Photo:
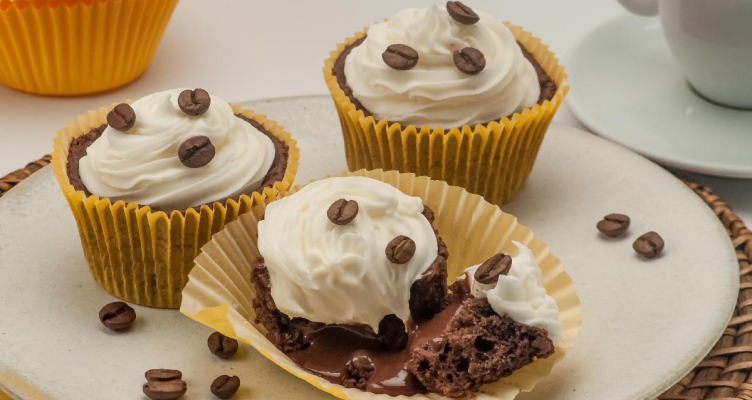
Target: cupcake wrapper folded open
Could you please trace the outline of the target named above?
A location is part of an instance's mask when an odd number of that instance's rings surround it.
[[[555,363],[561,360],[572,345],[581,326],[581,306],[574,285],[561,264],[544,243],[534,237],[530,229],[519,224],[514,216],[505,213],[479,196],[447,183],[405,173],[363,170],[342,175],[350,176],[367,176],[390,184],[409,195],[418,197],[435,212],[435,227],[449,248],[449,277],[452,282],[467,267],[484,261],[497,252],[505,252],[515,255],[517,251],[512,241],[518,241],[531,248],[542,271],[546,290],[555,300],[560,310],[560,317],[563,327],[563,339],[552,356],[546,359],[537,360],[496,383],[484,386],[477,399],[512,400],[519,392],[531,390],[538,380],[548,375]],[[252,305],[255,292],[250,280],[251,267],[259,255],[257,247],[257,225],[264,212],[266,204],[259,204],[249,213],[228,225],[203,248],[184,290],[181,312],[189,317],[222,333],[251,345],[267,358],[288,372],[312,385],[308,387],[289,384],[284,373],[264,373],[265,379],[279,379],[279,385],[273,385],[275,398],[307,398],[306,394],[314,395],[314,387],[342,399],[389,400],[393,397],[343,387],[307,372],[299,367],[264,337],[265,328],[254,323],[255,314]],[[437,394],[413,395],[411,399],[441,399]]]
[[[143,73],[151,62],[178,0],[0,0],[0,84],[20,90],[39,94],[58,95],[72,95],[96,92],[111,89],[128,83]]]
[[[525,109],[521,112],[484,125],[466,125],[446,131],[443,127],[403,125],[366,116],[363,111],[358,109],[340,87],[333,73],[334,64],[344,49],[367,34],[367,30],[356,34],[337,47],[325,62],[324,76],[339,116],[344,139],[348,168],[352,171],[363,169],[395,170],[423,175],[465,188],[472,193],[482,195],[487,201],[501,206],[512,200],[523,186],[532,169],[539,149],[551,121],[568,90],[567,76],[555,55],[541,41],[519,27],[507,24],[519,43],[528,50],[557,85],[558,89],[552,99]]]
[[[191,209],[170,212],[152,211],[149,207],[100,197],[96,195],[86,196],[84,192],[75,190],[69,180],[66,169],[70,143],[75,138],[105,123],[110,107],[103,107],[80,116],[57,133],[53,146],[52,163],[57,180],[76,220],[84,253],[95,281],[111,294],[126,301],[146,306],[164,308],[180,308],[181,293],[199,249],[229,222],[250,211],[254,205],[267,202],[292,186],[298,166],[299,151],[293,138],[283,127],[259,114],[233,106],[233,110],[259,122],[276,137],[283,141],[289,148],[289,158],[284,177],[270,188],[234,199],[201,206],[199,210]]]

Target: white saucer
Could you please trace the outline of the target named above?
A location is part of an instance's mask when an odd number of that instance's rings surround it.
[[[725,230],[712,211],[678,179],[641,156],[591,134],[562,125],[552,124],[532,176],[517,199],[504,208],[536,233],[561,260],[576,284],[583,308],[584,327],[567,356],[533,392],[519,396],[521,400],[629,400],[653,398],[684,376],[712,347],[726,327],[738,295],[739,272],[735,254]],[[285,372],[248,347],[229,362],[215,358],[205,347],[210,330],[173,311],[135,307],[139,317],[133,330],[120,334],[108,332],[96,319],[99,309],[114,298],[96,286],[86,266],[73,219],[49,166],[26,180],[0,200],[0,389],[12,393],[12,399],[96,399],[119,400],[140,399],[144,372],[151,368],[176,368],[182,370],[189,387],[185,400],[209,399],[209,383],[222,373],[239,375],[244,385],[238,399],[285,400],[279,392],[280,381],[300,399],[332,399],[327,395]],[[298,139],[301,155],[298,183],[346,169],[338,119],[330,98],[318,96],[253,102],[246,105],[279,121]],[[622,240],[604,240],[594,228],[599,218],[613,211],[632,215],[632,229]],[[660,232],[667,242],[663,257],[644,262],[632,251],[631,242],[648,229]]]
[[[571,90],[566,101],[573,112],[584,125],[601,135],[668,166],[719,176],[742,178],[752,178],[752,112],[722,107],[701,98],[692,90],[684,79],[666,44],[658,18],[646,18],[627,15],[609,21],[582,38],[565,58]]]

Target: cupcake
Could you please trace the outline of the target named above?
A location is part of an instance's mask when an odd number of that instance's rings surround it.
[[[0,84],[16,89],[32,93],[50,95],[75,95],[103,91],[126,84],[141,75],[150,64],[178,0],[151,1],[147,0],[0,0],[0,55]]]
[[[361,171],[358,176],[336,177],[313,182],[264,206],[260,205],[218,235],[197,259],[181,312],[252,345],[283,368],[339,398],[372,399],[401,395],[421,400],[439,395],[454,398],[472,397],[483,391],[497,395],[516,393],[515,387],[527,390],[561,358],[571,344],[579,322],[579,303],[564,270],[554,266],[549,252],[491,205],[457,187],[397,172]],[[520,238],[523,242],[500,245],[497,238]],[[452,264],[452,243],[459,244],[457,260]],[[544,272],[553,284],[550,294],[544,283]],[[452,211],[452,204],[464,204],[464,211]],[[568,317],[558,311],[560,300]],[[537,257],[528,245],[538,248]],[[242,252],[227,250],[242,247]],[[462,215],[465,222],[455,222]]]
[[[489,14],[474,11],[460,2],[449,1],[444,8],[437,5],[426,8],[404,10],[388,20],[374,25],[342,43],[325,63],[324,75],[340,117],[349,169],[393,169],[441,179],[483,196],[490,202],[501,205],[513,199],[530,173],[547,127],[568,89],[564,72],[557,60],[540,41],[521,29],[504,23]]]
[[[57,134],[53,154],[53,163],[58,181],[71,207],[79,229],[85,255],[96,281],[110,293],[127,301],[154,307],[176,308],[180,306],[181,292],[199,249],[220,229],[256,204],[264,202],[290,187],[297,169],[298,151],[294,140],[282,127],[260,115],[233,106],[201,89],[189,90],[173,90],[151,94],[130,104],[124,103],[84,115]]]

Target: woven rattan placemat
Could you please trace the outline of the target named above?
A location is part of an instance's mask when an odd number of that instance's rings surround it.
[[[752,266],[749,261],[752,256],[752,233],[738,216],[716,195],[708,188],[685,180],[686,184],[708,204],[724,225],[736,250],[740,271],[741,282],[737,305],[732,318],[723,335],[703,361],[677,384],[658,398],[662,400],[752,400]],[[0,197],[24,179],[51,162],[48,155],[0,178]],[[0,392],[0,400],[4,396]]]

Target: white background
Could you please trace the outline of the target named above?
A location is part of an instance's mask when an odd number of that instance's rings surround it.
[[[97,95],[71,98],[55,98],[34,96],[0,87],[0,176],[50,152],[52,139],[57,129],[85,111],[129,98],[135,99],[155,91],[179,87],[202,87],[228,101],[238,101],[275,97],[327,93],[321,71],[323,61],[331,50],[346,37],[372,23],[387,18],[403,8],[433,4],[443,0],[267,0],[181,0],[151,66],[143,76],[128,86]],[[467,4],[524,27],[543,39],[559,56],[564,56],[579,38],[595,27],[624,12],[614,0],[468,0]],[[713,178],[694,176],[702,183],[709,185],[728,202],[746,219],[752,222],[752,181]],[[582,127],[564,106],[554,120],[574,126]]]

